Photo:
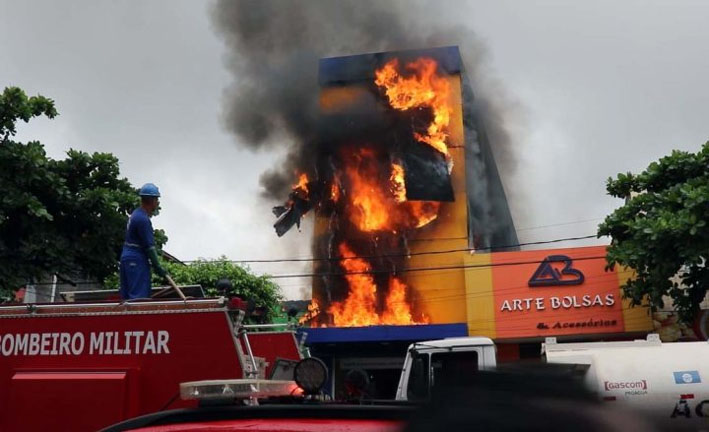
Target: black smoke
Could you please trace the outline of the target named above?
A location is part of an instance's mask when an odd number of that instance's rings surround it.
[[[257,0],[218,0],[212,9],[212,17],[217,32],[224,40],[228,48],[226,62],[234,77],[232,85],[226,90],[223,123],[236,137],[239,145],[250,149],[285,152],[285,158],[260,176],[264,196],[278,201],[287,196],[294,181],[296,171],[313,172],[313,155],[318,144],[318,88],[317,75],[319,58],[374,52],[424,48],[458,44],[475,93],[474,110],[479,121],[484,124],[503,178],[511,174],[516,164],[505,122],[507,111],[515,108],[486,71],[486,49],[474,32],[463,24],[466,18],[459,13],[457,2],[421,1],[321,0],[295,1]]]

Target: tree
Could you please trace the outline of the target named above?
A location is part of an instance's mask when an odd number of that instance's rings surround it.
[[[169,263],[167,269],[177,284],[199,284],[205,289],[205,293],[209,296],[223,295],[240,297],[245,300],[251,301],[255,307],[263,309],[264,313],[262,319],[269,322],[279,310],[282,297],[280,293],[280,287],[266,276],[257,276],[247,269],[229,261],[224,256],[215,261],[200,260],[193,262],[188,265]],[[225,293],[218,292],[216,285],[220,279],[228,279],[232,285],[232,289]],[[158,283],[159,276],[153,275],[154,283]]]
[[[257,276],[248,269],[230,261],[223,256],[216,260],[198,260],[185,265],[177,263],[167,263],[169,273],[177,283],[186,284],[199,284],[204,288],[207,295],[218,295],[216,286],[218,281],[222,279],[227,279],[232,283],[233,287],[229,294],[252,300],[259,306],[270,306],[281,301],[280,288],[266,276]],[[160,276],[154,275],[156,283],[160,282]]]
[[[635,276],[627,280],[623,287],[624,293],[633,305],[640,305],[646,298],[652,308],[664,308],[663,296],[670,297],[676,310],[684,321],[692,321],[709,289],[709,268],[706,263],[709,253],[709,141],[696,153],[673,151],[670,155],[650,164],[645,171],[636,175],[631,173],[619,174],[616,179],[608,178],[607,191],[612,196],[625,199],[627,203],[609,215],[599,227],[598,236],[610,236],[612,240],[607,255],[608,266],[623,265],[634,270]]]
[[[78,271],[99,281],[115,272],[123,240],[128,215],[138,204],[137,192],[127,179],[120,177],[118,158],[108,153],[89,153],[73,150],[68,151],[66,160],[54,160],[46,155],[43,145],[36,141],[21,143],[10,139],[16,132],[16,125],[19,120],[27,121],[42,114],[53,119],[57,114],[53,100],[40,96],[28,97],[20,88],[9,87],[0,96],[0,198],[0,300],[10,298],[14,292],[30,280],[37,280],[52,273],[73,274]]]

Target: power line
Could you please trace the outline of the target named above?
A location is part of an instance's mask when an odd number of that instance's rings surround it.
[[[451,270],[477,268],[487,268],[519,265],[538,264],[544,262],[543,260],[533,260],[531,261],[507,262],[484,264],[461,265],[451,266],[439,266],[425,267],[405,268],[397,270],[376,270],[349,272],[332,272],[320,273],[298,274],[271,275],[266,277],[272,279],[308,277],[339,276],[370,274],[380,274],[403,273],[424,271],[447,270]],[[575,261],[581,261],[597,259],[606,259],[605,255],[574,258]]]
[[[312,257],[300,258],[266,259],[242,260],[194,260],[182,261],[186,263],[203,262],[219,262],[242,263],[273,263],[296,262],[345,261],[343,260],[406,257],[424,255],[433,255],[464,252],[471,252],[490,251],[496,249],[507,249],[525,246],[548,244],[569,241],[576,241],[597,238],[596,234],[582,236],[562,238],[548,240],[519,243],[478,248],[463,248],[433,251],[428,251],[394,254],[364,255],[359,255],[343,257],[321,258]]]
[[[598,217],[594,218],[582,220],[559,223],[544,225],[528,227],[521,228],[517,228],[516,231],[525,231],[538,229],[545,228],[561,226],[571,225],[583,223],[592,222],[604,219],[604,217]]]
[[[568,241],[579,241],[598,237],[593,234],[584,236],[570,237],[531,242],[520,243],[503,246],[495,246],[483,248],[463,248],[435,251],[426,251],[403,254],[363,255],[356,256],[325,258],[302,258],[280,259],[258,260],[203,260],[181,261],[186,263],[203,262],[255,263],[311,262],[328,261],[342,261],[356,259],[367,259],[397,257],[406,257],[426,255],[436,255],[465,252],[476,252],[497,249],[504,249],[525,246],[549,244]],[[282,275],[267,275],[266,277],[270,279],[291,278],[325,276],[332,275],[365,274],[388,273],[397,273],[432,270],[454,270],[468,268],[483,267],[501,265],[507,265],[504,263],[499,263],[480,266],[449,266],[412,268],[395,270],[375,270],[367,272],[313,273]],[[92,285],[99,284],[99,281],[76,281],[74,285]],[[52,282],[38,282],[31,285],[52,285]],[[529,263],[540,263],[541,261],[526,262]]]
[[[520,228],[515,228],[515,231],[519,232],[522,231],[527,231],[545,228],[578,224],[596,221],[604,219],[603,217],[598,217],[589,219],[556,223],[552,224],[543,225],[526,227]],[[411,239],[410,242],[438,241],[457,240],[465,240],[469,238],[466,236],[461,236],[459,237],[441,237],[423,238],[419,238]]]
[[[520,228],[515,228],[515,232],[528,231],[553,227],[573,225],[583,223],[598,221],[605,219],[602,217],[595,218],[565,222],[543,225],[526,227]],[[458,237],[443,237],[421,238],[411,239],[410,242],[438,241],[455,240],[464,240],[469,238],[466,236],[462,236]]]

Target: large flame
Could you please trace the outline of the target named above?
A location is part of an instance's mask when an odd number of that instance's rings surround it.
[[[380,69],[375,72],[375,84],[384,89],[390,104],[393,108],[403,111],[415,108],[430,107],[433,112],[433,119],[425,135],[415,133],[415,138],[431,146],[449,158],[450,157],[446,141],[448,136],[447,131],[452,109],[449,104],[450,85],[446,79],[437,75],[437,62],[430,58],[420,58],[405,65],[406,70],[414,73],[406,78],[399,73],[399,59],[390,60]]]
[[[346,160],[345,175],[348,185],[348,206],[346,213],[358,230],[366,233],[381,231],[398,232],[422,227],[433,221],[437,216],[440,203],[424,201],[406,201],[406,190],[403,167],[396,163],[389,164],[390,176],[384,177],[381,173],[385,168],[371,149],[365,147],[359,149]]]
[[[389,281],[389,291],[385,302],[385,306],[381,314],[377,312],[377,287],[371,272],[371,266],[365,259],[357,257],[347,244],[343,243],[338,246],[342,259],[341,266],[344,271],[349,291],[345,301],[332,303],[327,312],[333,315],[334,324],[339,327],[383,325],[403,325],[423,323],[428,323],[427,317],[416,321],[412,315],[411,307],[407,301],[407,295],[408,287],[401,280],[392,276]]]
[[[386,307],[381,317],[383,324],[398,324],[402,323],[406,324],[415,322],[412,316],[411,308],[406,299],[407,291],[407,286],[402,281],[395,277],[392,277],[389,282],[389,291],[386,300]]]
[[[376,278],[372,269],[381,269],[381,262],[358,256],[355,252],[362,243],[351,241],[371,238],[375,243],[384,239],[395,240],[431,223],[437,218],[441,203],[428,201],[409,201],[407,197],[406,178],[406,166],[386,150],[365,142],[342,146],[334,176],[330,183],[330,190],[324,193],[334,205],[335,213],[343,223],[342,228],[349,237],[339,241],[337,248],[341,259],[340,264],[347,287],[347,294],[343,301],[333,301],[325,311],[332,319],[319,319],[320,325],[333,324],[340,327],[383,325],[405,325],[427,323],[427,317],[414,314],[411,290],[400,276],[378,274]],[[450,87],[446,78],[438,75],[438,64],[431,58],[420,58],[405,65],[401,74],[398,59],[391,60],[375,72],[375,84],[383,90],[391,108],[401,111],[424,109],[430,110],[431,116],[424,133],[413,130],[413,138],[432,147],[443,155],[452,167],[448,146],[448,129],[452,109],[450,105]],[[307,193],[309,182],[302,174],[294,189]],[[310,318],[322,312],[314,299],[308,312]]]
[[[376,294],[377,288],[372,275],[367,273],[371,271],[370,265],[364,259],[354,258],[356,254],[345,244],[343,243],[338,246],[341,257],[350,259],[342,260],[341,265],[346,274],[345,278],[348,283],[349,291],[346,300],[340,303],[334,302],[327,311],[332,314],[336,326],[368,326],[380,324],[376,308]]]
[[[393,197],[386,188],[382,187],[381,182],[377,175],[378,169],[376,158],[372,150],[365,148],[361,148],[346,161],[345,174],[349,185],[348,192],[348,197],[350,205],[348,210],[350,221],[361,231],[366,232],[381,231],[390,229],[392,224],[390,208],[393,201]]]

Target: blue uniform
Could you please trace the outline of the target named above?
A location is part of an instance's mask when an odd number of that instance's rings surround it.
[[[120,295],[124,299],[146,298],[150,296],[151,282],[151,273],[147,250],[154,245],[153,228],[148,214],[144,209],[139,207],[130,215],[127,226],[125,240],[120,261]]]

